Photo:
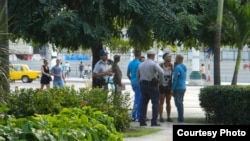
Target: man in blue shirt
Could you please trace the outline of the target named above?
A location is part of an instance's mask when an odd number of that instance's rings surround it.
[[[56,65],[52,67],[51,72],[52,75],[54,76],[53,83],[54,86],[63,87],[64,85],[65,82],[66,84],[65,77],[63,71],[63,70],[60,64],[60,60],[58,59],[56,59]]]
[[[134,97],[134,102],[132,112],[132,120],[134,121],[139,120],[141,113],[140,115],[141,105],[141,96],[140,83],[137,77],[137,71],[138,67],[141,62],[139,60],[141,56],[141,51],[137,50],[134,51],[135,58],[129,64],[127,70],[127,76],[129,79],[131,83],[132,88],[135,94]]]

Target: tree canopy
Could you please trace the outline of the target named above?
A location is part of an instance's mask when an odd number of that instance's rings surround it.
[[[122,28],[126,27],[128,30],[127,32],[130,44],[138,48],[147,49],[151,47],[153,40],[160,40],[165,42],[174,43],[176,40],[181,41],[194,38],[191,35],[197,31],[198,22],[195,15],[189,12],[198,13],[197,6],[199,10],[198,0],[191,2],[172,1],[146,0],[135,1],[125,0],[106,0],[102,1],[84,0],[31,0],[9,0],[9,13],[10,23],[9,30],[12,34],[12,40],[20,38],[42,44],[49,43],[53,44],[58,47],[67,48],[70,50],[75,50],[79,48],[90,48],[101,45],[104,41],[108,42],[111,38],[115,37],[120,38]],[[189,11],[185,10],[189,6]]]
[[[101,1],[85,0],[22,0],[9,0],[9,32],[12,33],[11,40],[20,38],[37,43],[42,44],[50,43],[59,48],[66,48],[70,50],[76,50],[79,48],[90,48],[102,46],[103,42],[108,43],[121,38],[121,30],[126,27],[130,45],[136,48],[149,49],[155,40],[170,44],[175,44],[177,40],[179,44],[183,44],[187,47],[199,47],[197,43],[212,47],[213,39],[215,32],[215,26],[217,6],[217,2],[213,1],[201,0],[186,1],[178,0],[142,0],[138,1],[122,0],[105,0]],[[229,31],[227,24],[230,23],[230,18],[225,17],[222,32],[222,44],[228,44],[235,41]]]
[[[92,0],[8,0],[9,30],[11,34],[11,41],[21,38],[27,41],[37,43],[41,45],[48,43],[56,46],[56,48],[65,48],[72,51],[81,48],[86,49],[90,49],[94,52],[98,51],[103,48],[103,44],[115,43],[113,46],[119,47],[118,43],[121,38],[122,29],[126,27],[129,44],[135,48],[145,50],[153,47],[153,41],[162,42],[163,44],[178,45],[184,44],[185,47],[195,47],[199,49],[202,45],[206,47],[213,47],[216,28],[217,1],[197,0],[188,1],[178,0]],[[223,20],[223,24],[221,32],[221,43],[224,45],[237,42],[232,33],[232,25],[231,23],[232,17],[229,12],[225,10]],[[99,58],[98,54],[93,52],[93,66]],[[248,0],[242,0],[237,3],[243,5],[249,3]],[[127,44],[122,42],[122,46]],[[249,38],[245,41],[249,41]]]

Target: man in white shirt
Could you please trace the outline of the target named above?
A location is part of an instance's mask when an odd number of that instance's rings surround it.
[[[97,87],[104,88],[106,90],[108,90],[108,83],[106,81],[108,77],[112,75],[112,71],[110,70],[108,70],[107,62],[106,62],[108,58],[107,54],[109,53],[104,50],[100,50],[102,51],[99,51],[100,60],[95,64],[93,72],[93,76],[94,80],[97,85]]]
[[[65,74],[65,78],[69,78],[70,74],[70,64],[67,62],[66,62],[63,67]]]
[[[149,100],[151,100],[152,104],[152,113],[151,126],[159,126],[161,125],[157,123],[159,107],[160,93],[158,87],[159,82],[158,75],[161,81],[164,73],[162,68],[154,61],[156,53],[154,50],[149,50],[147,53],[147,58],[144,62],[140,64],[138,69],[138,73],[137,75],[140,81],[140,86],[142,95],[141,107],[140,126],[145,126],[147,125],[145,120],[147,107],[148,105]]]

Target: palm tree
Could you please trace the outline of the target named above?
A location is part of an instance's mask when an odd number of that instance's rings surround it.
[[[250,43],[249,41],[250,37],[250,2],[244,1],[246,2],[242,1],[243,2],[232,0],[226,0],[225,3],[225,8],[231,16],[228,17],[231,19],[231,30],[230,35],[231,33],[232,38],[235,42],[235,45],[238,49],[237,57],[234,71],[233,78],[231,84],[232,85],[237,85],[238,72],[239,72],[241,57],[242,59],[242,51],[244,46]]]
[[[8,25],[7,18],[8,20],[7,11],[7,0],[0,0],[0,36],[0,94],[3,94],[9,91],[10,87],[9,89],[8,75],[9,77],[9,57],[8,52],[9,54],[8,43]],[[0,95],[0,100],[1,102],[2,95]]]

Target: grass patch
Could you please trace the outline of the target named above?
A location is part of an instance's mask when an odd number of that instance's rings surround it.
[[[149,128],[145,127],[131,126],[129,130],[127,132],[123,132],[123,136],[127,138],[132,137],[138,137],[151,134],[161,131],[163,129],[157,128]],[[192,118],[184,118],[186,124],[190,123],[205,124],[209,124],[204,117],[199,118],[193,117],[195,118],[190,117]],[[177,118],[172,118],[174,122],[173,122],[174,124],[177,120]]]
[[[123,132],[123,137],[138,137],[151,134],[161,131],[163,129],[155,128],[151,128],[141,127],[137,127],[131,126],[131,127],[127,132]]]

